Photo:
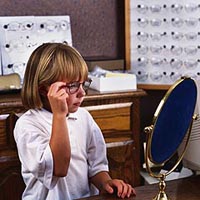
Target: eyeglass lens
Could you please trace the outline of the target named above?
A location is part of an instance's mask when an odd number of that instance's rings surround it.
[[[92,81],[90,79],[81,83],[79,82],[75,82],[71,83],[68,85],[65,86],[69,89],[69,93],[72,94],[76,93],[79,89],[81,85],[82,85],[82,86],[85,92],[86,91],[88,90],[90,86]]]

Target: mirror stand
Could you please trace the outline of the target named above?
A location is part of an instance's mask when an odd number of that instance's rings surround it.
[[[159,193],[152,199],[155,200],[170,200],[167,196],[167,194],[165,192],[166,185],[165,180],[165,175],[163,174],[164,175],[160,178],[159,187]]]

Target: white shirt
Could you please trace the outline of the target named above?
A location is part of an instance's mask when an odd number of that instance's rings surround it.
[[[70,114],[66,119],[68,124],[71,149],[71,158],[68,173],[66,177],[53,177],[53,158],[49,143],[51,135],[52,123],[53,114],[45,110],[29,110],[20,117],[16,123],[14,131],[14,135],[17,146],[19,156],[22,166],[22,174],[26,187],[22,197],[23,200],[69,200],[93,195],[97,193],[97,189],[89,183],[88,177],[91,177],[101,171],[108,171],[108,162],[106,156],[106,148],[104,139],[100,129],[88,111],[83,108],[79,108],[77,112]]]

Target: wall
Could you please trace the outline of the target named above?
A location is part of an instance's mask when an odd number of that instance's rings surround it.
[[[54,15],[70,15],[71,19],[72,34],[73,44],[81,53],[85,57],[90,59],[94,59],[96,57],[101,58],[124,58],[125,45],[124,30],[124,0],[56,0],[22,0],[18,1],[14,0],[0,0],[0,16],[22,16],[33,15],[37,16]]]

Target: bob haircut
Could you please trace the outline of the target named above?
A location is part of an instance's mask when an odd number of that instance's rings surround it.
[[[83,81],[87,80],[88,76],[88,69],[86,63],[83,58],[78,51],[74,48],[66,44],[62,43],[45,43],[35,49],[31,55],[28,61],[25,73],[21,94],[23,104],[25,108],[30,109],[42,109],[43,105],[39,91],[40,87],[48,87],[53,83],[59,81],[66,81],[69,83],[75,81]]]

